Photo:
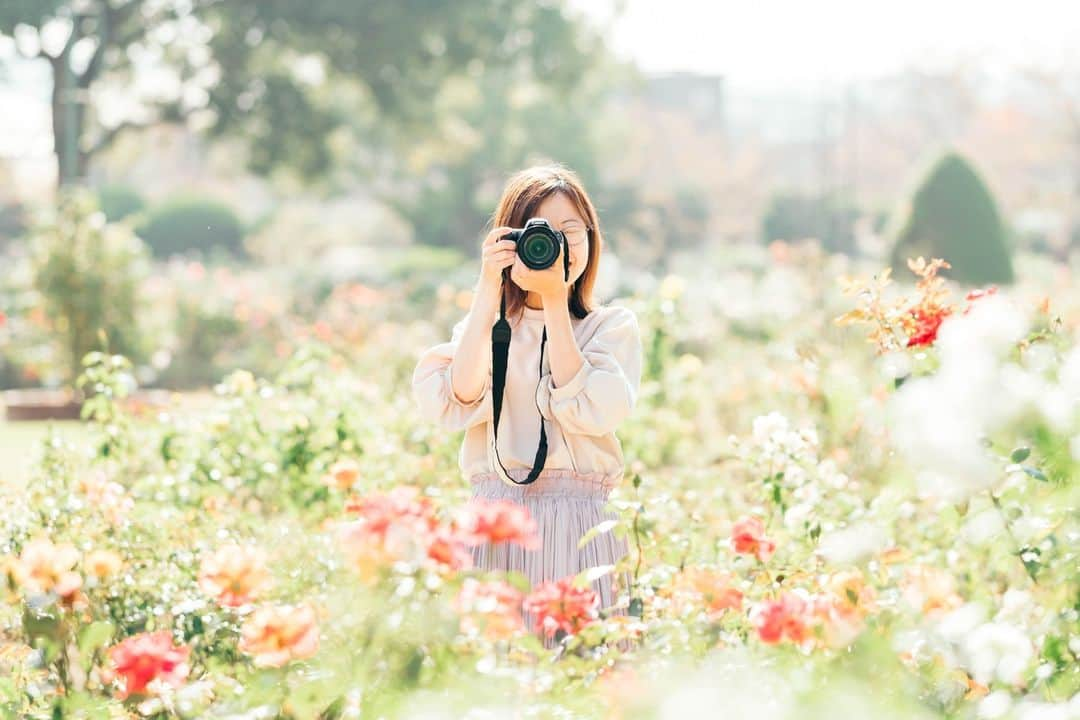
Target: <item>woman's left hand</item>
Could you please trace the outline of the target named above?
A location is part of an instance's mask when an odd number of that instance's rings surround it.
[[[524,290],[536,292],[543,298],[551,297],[565,300],[570,284],[564,277],[563,256],[564,248],[560,245],[559,254],[554,262],[550,267],[540,270],[535,270],[528,267],[522,262],[520,256],[516,257],[510,273],[511,279]]]

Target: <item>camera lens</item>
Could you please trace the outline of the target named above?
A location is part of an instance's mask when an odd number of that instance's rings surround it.
[[[552,266],[557,255],[557,248],[553,239],[542,231],[528,233],[519,244],[519,252],[525,265],[533,269],[542,269]]]

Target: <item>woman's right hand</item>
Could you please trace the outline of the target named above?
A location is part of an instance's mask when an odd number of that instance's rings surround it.
[[[487,235],[482,246],[481,283],[497,290],[501,285],[503,269],[512,265],[516,257],[516,242],[512,240],[501,240],[500,238],[510,232],[513,228],[506,226],[502,226],[492,229]]]
[[[502,236],[510,232],[512,228],[503,226],[492,229],[485,238],[482,247],[482,265],[480,277],[472,299],[469,315],[451,360],[453,368],[450,374],[451,389],[456,403],[466,405],[473,403],[463,403],[462,398],[479,398],[491,367],[492,343],[492,327],[500,313],[503,270],[514,263],[516,255],[516,242],[509,240],[500,240]]]

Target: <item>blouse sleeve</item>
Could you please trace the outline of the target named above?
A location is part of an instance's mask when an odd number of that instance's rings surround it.
[[[493,414],[490,367],[485,377],[482,393],[478,397],[468,402],[459,399],[453,390],[451,382],[452,360],[468,319],[467,315],[453,327],[451,340],[434,346],[424,352],[415,367],[412,378],[412,393],[420,408],[422,416],[450,431],[464,430],[492,419]]]
[[[616,306],[581,349],[585,361],[578,373],[562,386],[556,388],[550,373],[542,375],[537,392],[537,403],[546,418],[558,421],[566,432],[578,434],[598,436],[613,432],[620,422],[629,415],[636,402],[640,383],[642,360],[642,350],[639,327],[635,314],[626,307]]]

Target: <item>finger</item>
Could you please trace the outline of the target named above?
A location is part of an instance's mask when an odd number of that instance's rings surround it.
[[[484,242],[484,246],[493,245],[501,239],[503,235],[507,234],[512,228],[505,226],[501,226],[492,229],[485,238]]]
[[[515,248],[511,247],[508,248],[503,246],[490,246],[484,250],[484,255],[487,257],[493,257],[506,255],[513,256],[517,254]]]
[[[501,269],[508,266],[513,264],[513,258],[505,257],[497,257],[499,258],[494,258],[491,262],[493,265]]]

